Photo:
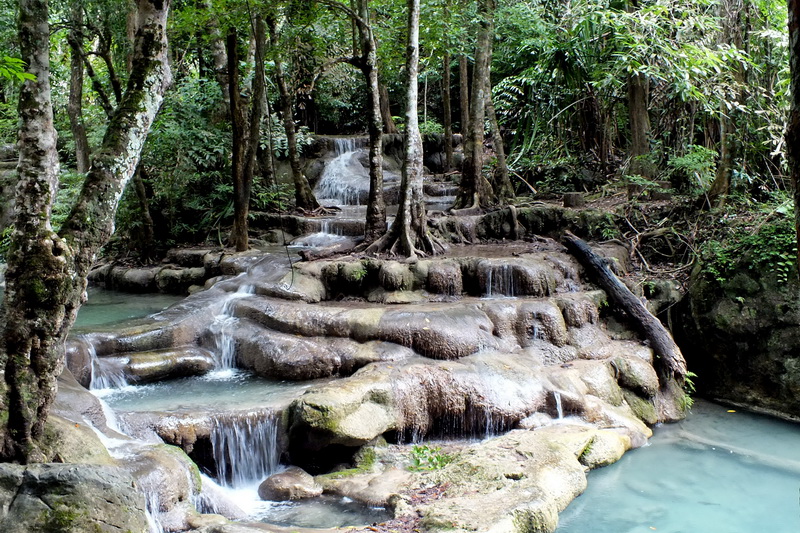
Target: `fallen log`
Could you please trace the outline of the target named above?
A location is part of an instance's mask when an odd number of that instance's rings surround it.
[[[588,244],[570,232],[565,232],[564,242],[568,250],[584,267],[597,284],[607,293],[610,298],[636,325],[645,336],[657,357],[656,366],[662,380],[662,386],[667,386],[666,380],[672,379],[679,385],[683,385],[687,371],[685,359],[669,332],[657,318],[649,312],[641,300],[630,291],[609,268],[603,258],[597,255]]]

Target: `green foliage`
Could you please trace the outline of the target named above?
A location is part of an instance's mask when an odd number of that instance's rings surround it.
[[[683,396],[679,399],[680,407],[683,411],[688,411],[694,404],[694,400],[693,396],[696,392],[696,387],[693,379],[698,376],[693,372],[687,370],[685,377],[683,388],[684,392]]]
[[[273,114],[271,118],[271,123],[272,149],[275,156],[284,160],[289,157],[288,149],[289,151],[288,141],[283,124],[277,115]],[[298,152],[302,154],[304,149],[311,145],[314,140],[313,135],[307,126],[302,126],[296,129],[296,143]],[[260,140],[261,148],[266,149],[269,144],[269,137],[266,128],[262,128],[262,135]]]
[[[699,251],[704,271],[723,287],[737,270],[745,268],[754,273],[766,274],[775,273],[779,284],[786,284],[796,268],[796,257],[797,251],[795,229],[793,219],[793,210],[790,203],[782,203],[776,207],[773,203],[761,206],[762,213],[757,218],[732,215],[724,215],[719,218],[719,222],[722,226],[724,238],[709,239]]]
[[[430,119],[427,121],[419,123],[419,130],[422,135],[431,134],[438,134],[440,135],[444,133],[444,127],[436,121]]]
[[[54,230],[58,231],[60,227],[69,215],[81,191],[85,176],[79,173],[70,171],[62,171],[59,181],[59,187],[52,210],[51,222]]]
[[[14,143],[17,139],[18,132],[16,107],[14,103],[7,102],[9,103],[0,103],[0,143]]]
[[[685,154],[681,156],[675,156],[669,159],[668,164],[671,175],[675,177],[674,182],[679,183],[691,192],[702,192],[708,190],[715,176],[716,159],[718,155],[717,151],[698,145],[689,145]]]
[[[10,79],[18,81],[33,80],[37,79],[34,75],[25,71],[25,63],[21,59],[8,56],[0,56],[0,78]]]
[[[442,452],[441,447],[433,447],[426,445],[414,445],[411,450],[411,465],[408,470],[419,472],[420,471],[428,471],[441,469],[453,460],[452,456]]]

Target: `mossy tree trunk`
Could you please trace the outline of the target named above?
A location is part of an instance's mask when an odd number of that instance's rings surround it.
[[[445,51],[442,60],[443,75],[442,80],[442,95],[443,115],[444,137],[445,161],[445,172],[449,172],[454,166],[453,138],[452,117],[451,92],[450,82],[451,78],[451,56],[449,51]]]
[[[101,146],[94,157],[78,200],[57,235],[50,226],[51,210],[58,184],[58,162],[49,83],[49,40],[48,5],[46,0],[20,0],[19,27],[22,57],[36,80],[24,82],[20,92],[19,110],[20,118],[17,202],[14,233],[8,255],[7,286],[2,309],[2,332],[0,336],[0,361],[5,367],[5,417],[2,438],[1,459],[25,463],[47,459],[42,446],[45,422],[56,393],[56,379],[63,367],[65,338],[74,321],[86,287],[86,277],[98,250],[112,235],[116,208],[125,186],[135,171],[143,144],[170,80],[165,29],[169,0],[136,0],[138,22],[131,73],[125,93],[109,124]]]
[[[466,137],[466,134],[469,127],[469,86],[468,63],[468,58],[463,54],[458,57],[459,71],[459,90],[460,118],[461,122],[460,127],[460,131],[463,137]]]

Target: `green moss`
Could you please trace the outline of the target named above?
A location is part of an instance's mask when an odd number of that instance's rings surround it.
[[[623,388],[622,393],[625,400],[637,418],[650,425],[657,423],[658,419],[655,407],[652,402],[649,401],[642,398],[630,390]]]

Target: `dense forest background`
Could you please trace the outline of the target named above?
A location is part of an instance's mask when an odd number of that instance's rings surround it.
[[[691,220],[670,239],[682,249],[680,260],[703,253],[735,255],[735,249],[724,243],[730,233],[751,233],[767,215],[769,234],[760,237],[774,264],[793,261],[790,199],[783,140],[787,122],[789,78],[786,7],[784,2],[731,0],[573,1],[434,0],[422,3],[420,21],[419,114],[422,135],[465,132],[478,57],[484,50],[490,60],[490,97],[485,115],[486,147],[496,148],[491,132],[499,128],[505,146],[482,164],[486,176],[507,165],[517,204],[573,190],[609,197],[622,185],[675,188]],[[117,234],[107,251],[147,256],[146,250],[202,240],[225,241],[234,213],[233,152],[237,120],[231,119],[230,94],[241,94],[243,112],[255,114],[254,99],[261,102],[255,173],[250,201],[253,211],[292,208],[293,186],[275,178],[275,165],[290,158],[293,144],[301,153],[312,145],[312,134],[352,134],[368,132],[370,93],[359,59],[367,56],[355,20],[365,20],[374,39],[385,133],[404,129],[406,2],[391,0],[361,2],[174,1],[168,27],[173,83],[147,142],[132,186],[127,189],[117,216]],[[54,224],[65,218],[129,75],[132,35],[130,4],[119,0],[78,1],[50,3],[53,100],[62,173]],[[13,76],[0,82],[0,142],[16,142],[18,82]],[[6,57],[14,57],[16,2],[4,0],[0,26]],[[267,21],[265,46],[257,51],[258,17]],[[230,91],[230,57],[236,66],[238,91]],[[719,234],[696,235],[709,229],[709,207]],[[259,68],[263,63],[265,84],[257,99]],[[488,49],[479,42],[482,25],[490,37]]]

